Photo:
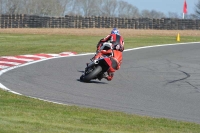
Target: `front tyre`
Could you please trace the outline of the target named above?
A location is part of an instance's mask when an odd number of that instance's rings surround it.
[[[81,74],[80,81],[83,81],[84,75],[82,75]]]
[[[83,76],[80,77],[81,80],[85,82],[88,82],[93,79],[97,77],[98,74],[102,71],[102,67],[101,66],[97,66],[92,72],[87,75]]]

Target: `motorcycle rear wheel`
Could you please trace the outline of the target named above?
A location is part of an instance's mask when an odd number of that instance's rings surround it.
[[[93,79],[97,77],[98,74],[102,71],[102,67],[101,66],[97,66],[92,72],[87,75],[83,76],[83,74],[80,78],[81,81],[88,82]]]

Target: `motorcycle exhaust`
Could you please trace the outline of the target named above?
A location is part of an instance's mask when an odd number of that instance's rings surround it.
[[[88,65],[87,63],[87,67],[91,67],[99,63],[99,61],[98,60],[94,60],[94,61],[89,63]]]
[[[100,62],[98,60],[94,60],[94,64],[98,64]]]

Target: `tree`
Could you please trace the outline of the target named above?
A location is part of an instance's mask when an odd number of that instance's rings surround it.
[[[18,12],[20,8],[20,1],[22,0],[0,0],[1,13],[4,14],[13,14],[18,13]]]
[[[188,19],[198,19],[197,15],[195,14],[189,14],[188,17]]]
[[[168,12],[168,17],[171,18],[181,18],[179,17],[181,16],[176,13],[172,12]]]
[[[99,2],[100,6],[99,7],[100,13],[102,16],[113,17],[117,16],[116,15],[116,11],[118,7],[118,3],[117,0],[100,0],[100,4]]]
[[[150,11],[148,10],[142,10],[141,12],[141,16],[140,17],[146,18],[150,18]]]
[[[61,10],[61,16],[63,16],[70,10],[68,10],[71,5],[72,5],[74,0],[60,0]]]
[[[70,3],[70,5],[66,7],[65,14],[70,15],[82,15],[80,7],[80,2],[79,4],[80,0],[71,0]]]
[[[200,0],[197,1],[199,2],[195,4],[196,8],[195,9],[195,14],[197,18],[200,18]]]
[[[121,17],[134,18],[138,18],[140,16],[139,13],[138,8],[137,8],[134,6],[128,3],[123,1],[119,1],[118,12],[118,16]]]
[[[97,0],[78,0],[77,3],[78,3],[80,8],[79,8],[81,11],[83,16],[91,16],[96,14],[97,12],[96,13],[97,9],[96,9],[98,2],[97,4]]]
[[[116,17],[137,18],[141,17],[150,18],[161,18],[166,17],[164,13],[153,10],[149,11],[150,10],[144,10],[140,12],[139,12],[138,8],[133,5],[128,3],[123,0],[0,0],[0,13],[3,14],[26,14],[33,15],[54,16],[74,15],[89,16],[99,16]],[[197,4],[196,5],[196,16],[200,18],[200,0],[199,0]],[[180,16],[175,13],[169,13],[168,16],[174,18],[176,18]],[[195,16],[191,14],[190,18],[195,18]]]
[[[150,15],[151,13],[151,18],[157,18],[157,19],[166,17],[164,13],[154,10],[151,10]]]
[[[143,18],[156,18],[157,19],[166,17],[164,13],[156,11],[157,10],[150,10],[152,11],[146,10],[142,10],[141,15]]]

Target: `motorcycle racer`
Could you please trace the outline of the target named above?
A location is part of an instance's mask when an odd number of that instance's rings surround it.
[[[100,49],[100,48],[104,42],[108,42],[111,41],[109,42],[113,44],[112,48],[120,51],[123,52],[124,48],[124,40],[122,36],[120,34],[118,29],[116,28],[112,28],[114,29],[110,32],[112,33],[110,34],[104,38],[100,40],[98,44],[97,45],[97,53]]]
[[[105,55],[109,55],[111,58],[113,68],[112,66],[107,72],[107,74],[101,75],[103,76],[98,79],[101,80],[102,78],[106,78],[109,81],[111,81],[113,78],[115,70],[118,70],[120,68],[122,61],[122,53],[124,50],[124,41],[123,37],[119,34],[119,30],[117,28],[113,28],[113,29],[110,34],[106,37],[100,40],[98,44],[97,45],[96,55],[93,58],[94,60],[101,57],[101,56]],[[104,47],[105,42],[110,42],[112,44],[111,49],[105,49]]]

